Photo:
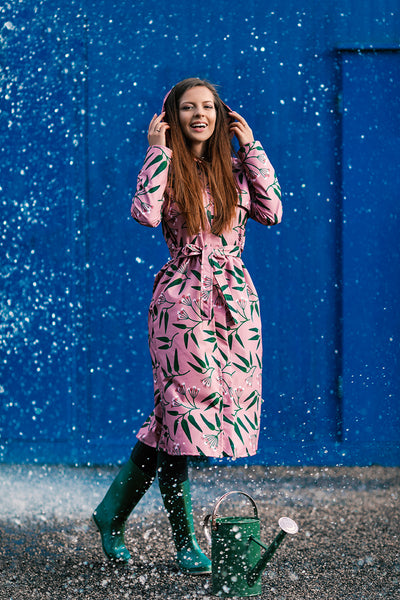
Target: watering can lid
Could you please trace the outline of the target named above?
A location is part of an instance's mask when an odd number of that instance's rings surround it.
[[[297,523],[293,520],[287,517],[281,517],[278,522],[279,525],[282,530],[289,534],[296,534],[298,531],[298,527]]]

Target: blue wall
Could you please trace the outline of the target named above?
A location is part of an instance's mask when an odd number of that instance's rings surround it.
[[[400,14],[398,1],[272,2],[233,3],[223,0],[208,4],[134,2],[105,0],[35,3],[15,0],[2,9],[0,27],[2,82],[0,129],[1,133],[2,252],[0,461],[99,463],[124,461],[134,441],[134,433],[152,408],[152,379],[147,344],[146,316],[155,273],[169,257],[160,231],[143,228],[129,218],[130,200],[146,148],[147,123],[160,107],[164,94],[178,79],[198,75],[220,85],[221,97],[244,114],[268,152],[281,181],[285,209],[283,225],[269,230],[250,223],[244,258],[261,297],[264,332],[264,394],[262,433],[256,462],[271,464],[400,464],[400,321],[394,304],[400,284],[399,249],[396,239],[399,222],[399,180],[395,160],[399,153],[398,80],[400,61]]]

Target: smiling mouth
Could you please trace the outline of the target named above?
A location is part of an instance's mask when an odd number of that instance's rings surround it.
[[[208,126],[204,123],[195,123],[189,126],[193,129],[199,130],[203,130]]]

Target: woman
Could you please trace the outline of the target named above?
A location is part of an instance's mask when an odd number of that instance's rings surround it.
[[[261,393],[261,325],[258,298],[250,277],[241,259],[247,219],[251,218],[266,225],[280,223],[282,211],[279,185],[268,158],[243,117],[230,109],[222,102],[213,86],[206,81],[193,78],[178,83],[166,97],[162,112],[151,120],[148,133],[149,148],[141,171],[131,209],[132,216],[141,224],[155,228],[160,222],[172,258],[156,276],[149,312],[149,342],[153,368],[155,408],[137,434],[138,441],[127,464],[123,468],[93,515],[102,537],[103,549],[109,558],[127,562],[130,556],[123,539],[124,525],[129,514],[151,484],[158,470],[160,488],[172,529],[179,567],[187,573],[208,573],[211,569],[210,561],[201,551],[194,533],[186,456],[241,457],[255,454],[259,436]],[[237,158],[232,158],[231,138],[237,137],[240,147]]]

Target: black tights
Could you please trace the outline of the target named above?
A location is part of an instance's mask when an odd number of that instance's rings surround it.
[[[176,456],[169,455],[163,451],[158,450],[138,441],[132,451],[131,455],[131,459],[138,468],[151,478],[155,478],[157,472],[160,484],[165,485],[174,485],[182,483],[188,479],[188,465],[187,456]]]

